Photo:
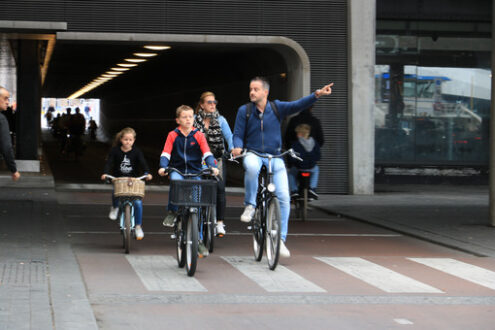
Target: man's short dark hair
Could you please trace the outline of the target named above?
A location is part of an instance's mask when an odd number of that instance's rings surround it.
[[[252,77],[251,82],[256,81],[260,81],[262,84],[264,89],[269,90],[270,86],[269,82],[265,77],[259,76],[257,76],[253,78]]]

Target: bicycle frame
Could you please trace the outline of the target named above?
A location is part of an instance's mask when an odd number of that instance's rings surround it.
[[[174,231],[176,242],[178,266],[182,268],[186,265],[186,271],[188,276],[193,276],[196,270],[198,254],[198,247],[199,241],[203,239],[202,234],[206,219],[203,219],[201,208],[211,207],[211,201],[206,201],[201,197],[206,196],[213,197],[208,191],[212,187],[211,183],[200,180],[193,182],[192,181],[172,180],[171,191],[172,204],[174,201],[178,205],[177,220],[174,227]],[[205,175],[211,175],[211,169],[206,169],[196,174],[185,174],[174,168],[169,168],[168,171],[175,171],[185,179]],[[215,188],[214,192],[216,192],[216,185]],[[205,191],[207,192],[204,196]]]
[[[266,166],[262,165],[258,179],[259,180],[258,191],[256,197],[256,204],[255,214],[252,221],[252,226],[248,227],[253,233],[253,249],[256,262],[262,259],[264,244],[270,271],[274,270],[278,263],[280,248],[281,224],[280,207],[278,199],[276,195],[276,187],[273,181],[274,174],[272,168],[272,162],[273,158],[281,158],[287,154],[295,158],[298,158],[292,149],[290,149],[279,155],[264,154],[249,150],[236,157],[230,157],[234,161],[238,158],[245,157],[249,152],[259,157],[268,159]]]
[[[119,205],[118,203],[119,212],[118,210],[119,225],[123,238],[123,246],[125,250],[125,253],[129,253],[130,247],[130,241],[131,237],[135,230],[134,201],[140,197],[133,196],[127,196],[119,196],[118,199]],[[126,212],[127,206],[129,206],[129,226],[126,225]],[[116,178],[110,175],[106,175],[107,179],[115,180]],[[144,175],[136,179],[142,180],[148,176]]]

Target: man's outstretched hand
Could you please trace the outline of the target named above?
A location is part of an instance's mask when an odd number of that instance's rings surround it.
[[[315,96],[318,98],[325,95],[330,95],[332,92],[332,87],[334,84],[335,83],[331,83],[324,86],[320,89],[319,89],[315,92]]]

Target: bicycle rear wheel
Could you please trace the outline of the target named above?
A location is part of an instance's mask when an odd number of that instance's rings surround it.
[[[187,220],[186,231],[186,270],[188,276],[193,276],[195,272],[197,264],[198,254],[198,217],[197,213],[189,213]]]
[[[185,238],[185,234],[184,234],[182,217],[178,216],[175,229],[176,241],[176,251],[178,266],[179,268],[183,268],[185,266],[186,260]]]
[[[124,240],[124,249],[126,254],[128,254],[130,250],[131,230],[131,206],[128,204],[125,205],[124,214],[124,228],[123,232]]]
[[[278,263],[279,257],[281,230],[281,214],[279,202],[277,198],[273,197],[269,202],[267,210],[266,221],[266,252],[269,268],[270,270],[274,270]]]
[[[203,222],[204,220],[203,229],[203,240],[206,247],[211,254],[214,249],[215,232],[216,217],[215,213],[216,213],[215,207],[210,206],[208,207],[204,207],[202,211],[203,213]]]
[[[261,206],[256,209],[255,214],[252,221],[253,241],[253,248],[254,256],[256,261],[261,261],[263,255],[263,251],[265,238],[265,230],[263,227],[262,219],[263,217],[263,207]]]
[[[302,220],[305,221],[307,220],[308,206],[308,189],[305,188],[303,191],[303,199],[301,203],[302,209]]]

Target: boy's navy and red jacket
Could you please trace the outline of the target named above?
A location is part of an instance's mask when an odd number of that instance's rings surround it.
[[[210,150],[205,137],[199,130],[195,128],[186,136],[177,128],[168,134],[160,159],[160,168],[174,167],[184,173],[199,173],[202,168],[202,161],[204,158],[207,165],[213,167],[217,167],[215,160]]]

